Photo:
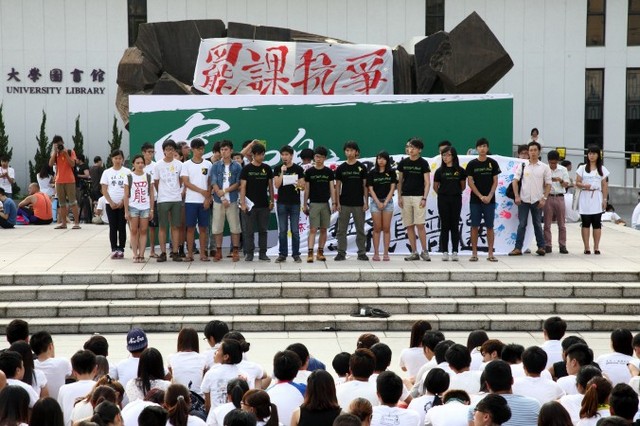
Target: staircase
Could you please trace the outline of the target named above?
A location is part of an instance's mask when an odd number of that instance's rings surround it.
[[[147,331],[176,331],[187,325],[199,330],[212,319],[223,319],[231,328],[245,331],[308,331],[331,330],[376,331],[408,330],[416,319],[429,320],[435,329],[446,330],[539,331],[546,317],[558,314],[566,320],[571,331],[608,331],[620,327],[640,329],[640,277],[638,272],[591,272],[587,271],[543,272],[537,270],[507,271],[471,270],[436,270],[430,265],[424,269],[310,270],[267,270],[171,272],[167,271],[111,273],[92,272],[69,274],[47,273],[41,274],[19,273],[0,275],[0,327],[15,318],[23,318],[37,328],[44,328],[53,333],[119,333],[128,331],[132,326],[140,326]],[[366,306],[380,308],[393,314],[388,318],[353,317],[349,315]]]

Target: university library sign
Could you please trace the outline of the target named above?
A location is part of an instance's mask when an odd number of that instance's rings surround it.
[[[58,68],[51,69],[48,74],[48,82],[55,84],[53,85],[47,85],[47,80],[42,74],[40,69],[36,67],[31,67],[25,76],[21,75],[21,71],[12,66],[10,71],[6,73],[7,77],[6,90],[6,94],[35,95],[103,95],[105,92],[104,82],[105,78],[105,71],[99,68],[86,73],[89,74],[85,80],[94,85],[93,87],[79,86],[83,81],[84,70],[75,68],[66,75],[62,69]],[[65,76],[72,85],[54,85],[65,83]]]

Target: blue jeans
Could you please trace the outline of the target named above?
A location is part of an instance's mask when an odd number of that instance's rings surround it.
[[[299,228],[300,206],[299,204],[285,204],[277,203],[277,213],[279,232],[279,255],[286,257],[288,254],[288,230],[291,229],[292,237],[292,256],[300,256],[300,239]]]
[[[537,246],[539,248],[545,248],[545,243],[542,225],[542,210],[539,206],[539,202],[529,203],[522,202],[518,207],[519,223],[515,248],[522,250],[528,219],[529,211],[531,214]]]

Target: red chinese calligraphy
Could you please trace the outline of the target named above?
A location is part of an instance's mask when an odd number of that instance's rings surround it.
[[[292,83],[293,88],[301,87],[303,95],[313,93],[319,90],[324,95],[335,94],[335,87],[339,78],[334,78],[332,82],[328,81],[336,69],[336,65],[332,63],[331,59],[326,53],[321,53],[315,56],[313,49],[308,49],[300,58],[300,62],[295,71],[301,70],[302,75],[300,79]]]
[[[133,182],[134,191],[133,200],[134,203],[145,204],[149,201],[147,197],[148,193],[147,184],[147,180],[139,182]]]
[[[345,70],[353,74],[349,77],[349,82],[341,86],[344,88],[353,88],[357,93],[369,94],[372,89],[376,89],[381,82],[388,81],[383,76],[380,66],[384,64],[385,49],[380,49],[373,52],[356,57],[346,59],[349,64]]]
[[[251,82],[246,85],[259,94],[289,94],[291,90],[289,83],[290,79],[285,73],[285,69],[289,50],[287,46],[276,46],[265,49],[264,58],[259,52],[249,49],[251,63],[243,66],[241,70],[249,72]]]
[[[230,84],[234,76],[233,69],[236,65],[242,48],[242,44],[237,42],[231,43],[223,43],[213,47],[209,51],[205,62],[210,66],[201,72],[205,77],[205,82],[200,86],[211,93],[220,94],[237,94],[238,87]]]

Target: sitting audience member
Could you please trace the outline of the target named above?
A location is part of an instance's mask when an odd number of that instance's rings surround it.
[[[357,417],[360,421],[362,426],[369,426],[371,423],[373,411],[373,408],[371,404],[367,399],[363,398],[355,398],[351,403],[347,411],[351,414]],[[334,420],[334,426],[336,423]]]
[[[504,397],[497,394],[490,394],[481,400],[477,405],[474,411],[474,426],[490,426],[501,425],[507,422],[511,417],[511,410]]]
[[[579,343],[573,345],[565,351],[566,368],[568,375],[560,378],[556,381],[566,394],[578,394],[576,382],[576,376],[582,367],[593,364],[593,351],[585,344]]]
[[[25,426],[29,421],[30,397],[27,391],[22,387],[13,385],[9,385],[0,391],[0,424],[9,426],[12,425]]]
[[[563,339],[561,344],[562,348],[562,360],[555,363],[547,369],[550,373],[553,380],[557,380],[568,375],[566,368],[566,352],[568,348],[577,343],[586,344],[586,342],[581,337],[572,335]]]
[[[49,396],[47,379],[44,373],[34,368],[34,355],[29,344],[24,341],[17,341],[10,346],[9,351],[14,351],[20,354],[23,361],[24,373],[21,381],[31,386],[40,399]]]
[[[501,354],[505,344],[497,339],[489,339],[482,344],[480,348],[480,353],[482,357],[483,362],[482,367],[484,367],[487,363],[497,359],[501,359]]]
[[[149,391],[145,397],[144,400],[140,399],[128,403],[122,410],[122,415],[124,426],[138,426],[138,420],[142,412],[149,407],[157,407],[162,408],[162,404],[164,403],[165,391],[157,388]],[[166,410],[162,409],[165,411],[165,418],[163,426],[166,424]]]
[[[503,349],[501,355],[501,359],[509,364],[512,371],[512,375],[514,379],[521,377],[525,377],[526,375],[524,370],[524,366],[522,362],[522,355],[525,349],[522,345],[516,344],[507,344]],[[547,379],[551,380],[551,373],[547,370],[541,371],[541,377]]]
[[[104,401],[95,407],[93,414],[90,420],[99,426],[122,426],[122,418],[121,414],[120,409],[117,405],[113,403],[108,401]]]
[[[605,377],[593,377],[587,384],[587,388],[583,398],[580,413],[580,419],[576,425],[579,426],[595,426],[599,419],[603,417],[607,417],[611,415],[608,404],[612,386],[610,382]]]
[[[296,376],[293,381],[297,383],[306,384],[307,380],[311,373],[308,369],[309,362],[310,356],[309,352],[305,345],[298,343],[294,343],[290,345],[285,349],[295,352],[298,355],[302,363]]]
[[[582,367],[576,376],[576,386],[579,394],[571,394],[563,396],[559,399],[559,403],[566,409],[570,416],[573,423],[576,424],[580,419],[580,412],[584,395],[586,391],[588,382],[595,377],[603,377],[601,372],[596,366],[588,366]]]
[[[357,343],[356,345],[356,349],[369,349],[375,344],[380,342],[379,338],[374,334],[370,333],[364,333],[358,337]]]
[[[561,404],[556,401],[551,401],[542,405],[538,419],[538,426],[573,426],[573,423],[569,414],[565,408]]]
[[[101,385],[94,387],[90,393],[83,399],[75,403],[71,413],[71,419],[72,423],[91,417],[94,412],[95,407],[104,401],[108,401],[120,406],[116,392],[112,387]]]
[[[96,364],[96,357],[94,353],[88,350],[77,351],[71,358],[72,372],[77,381],[75,382],[63,385],[59,390],[58,397],[58,402],[62,409],[64,416],[65,426],[71,425],[71,413],[74,405],[77,399],[85,397],[91,390],[95,384],[93,377],[95,376]]]
[[[104,224],[108,224],[108,216],[106,212],[106,206],[107,204],[105,196],[101,196],[98,200],[95,206],[94,213],[91,223],[100,225]]]
[[[370,424],[370,423],[365,424],[365,422],[360,420],[358,417],[352,414],[342,414],[334,420],[333,426],[364,426]]]
[[[36,371],[42,371],[46,377],[47,385],[49,394],[52,398],[57,399],[60,387],[65,384],[65,379],[70,376],[72,372],[71,363],[66,358],[55,358],[55,347],[51,335],[45,331],[41,331],[33,334],[30,339],[29,344],[35,355],[34,364]]]
[[[631,386],[624,384],[618,384],[613,387],[609,399],[610,412],[612,416],[622,417],[629,424],[631,425],[638,411],[639,400],[638,395]]]
[[[114,379],[118,380],[126,386],[130,380],[135,379],[138,375],[138,370],[139,360],[141,355],[148,345],[148,340],[145,332],[139,328],[133,328],[127,333],[126,342],[127,351],[130,353],[129,357],[121,361],[110,367],[109,375]],[[128,398],[124,402],[129,402]]]
[[[376,361],[373,374],[369,378],[369,382],[375,383],[379,374],[387,370],[391,363],[392,356],[392,352],[389,346],[384,343],[378,343],[374,345],[369,349],[373,352]],[[400,400],[408,404],[411,402],[411,397],[404,380],[403,381],[403,392]]]
[[[247,373],[240,370],[238,366],[242,359],[243,349],[242,347],[248,343],[226,338],[222,340],[219,348],[216,353],[214,361],[218,366],[207,371],[201,383],[201,389],[204,394],[205,402],[205,412],[213,409],[227,402],[227,383],[231,380],[241,376],[246,377]],[[247,377],[247,383],[252,383],[255,379],[252,377]]]
[[[240,378],[236,378],[229,381],[227,385],[227,403],[220,405],[214,409],[210,410],[207,417],[206,422],[208,426],[223,426],[224,417],[233,409],[241,409],[242,400],[245,393],[249,391],[249,387],[245,379]]]
[[[228,413],[224,420],[224,426],[257,426],[257,420],[255,416],[251,413],[240,410],[235,409]]]
[[[45,397],[37,401],[32,410],[29,423],[29,426],[64,426],[64,419],[62,411],[57,401],[51,397]]]
[[[51,224],[53,220],[52,205],[50,198],[45,193],[41,192],[38,183],[31,183],[29,186],[28,191],[30,195],[26,197],[19,203],[18,208],[22,210],[22,213],[28,217],[30,224],[37,225],[44,225]]]
[[[14,342],[22,340],[22,341],[29,342],[29,327],[27,322],[21,319],[14,319],[7,325],[5,331],[6,339],[9,344],[13,344]]]
[[[445,393],[443,400],[443,404],[438,406],[432,407],[427,413],[425,417],[425,426],[467,426],[473,419],[469,421],[468,417],[470,398],[466,392],[462,390],[451,389]]]
[[[615,211],[615,209],[613,205],[609,204],[607,204],[605,212],[602,214],[601,219],[602,222],[611,222],[616,224],[617,225],[626,225],[626,223]]]
[[[178,334],[177,343],[177,352],[169,357],[168,363],[169,369],[173,382],[184,385],[190,390],[200,395],[203,395],[200,386],[204,375],[206,360],[199,352],[199,339],[196,330],[192,328],[182,328]]]
[[[428,321],[418,320],[413,324],[410,339],[410,347],[402,350],[400,356],[400,366],[402,370],[407,372],[411,383],[415,381],[417,373],[424,364],[428,362],[422,347],[422,340],[425,332],[431,330],[432,326]]]
[[[336,354],[332,362],[332,366],[335,372],[338,377],[335,381],[337,386],[346,382],[348,378],[349,368],[349,362],[351,354],[347,352],[340,352],[342,353]]]
[[[211,347],[202,353],[205,358],[206,364],[206,368],[209,369],[213,367],[215,354],[218,349],[223,338],[229,331],[228,325],[224,321],[216,320],[212,320],[205,326],[204,333],[205,339],[209,345]]]
[[[330,373],[322,370],[318,370],[311,373],[308,378],[304,401],[299,408],[293,412],[291,422],[292,426],[309,426],[313,425],[324,426],[331,426],[336,417],[341,414],[341,409],[337,401],[335,383]]]
[[[546,319],[543,324],[543,334],[545,342],[541,347],[547,354],[547,364],[545,368],[549,368],[556,362],[562,361],[562,348],[561,341],[567,329],[567,323],[561,318],[557,316],[553,316]]]
[[[420,415],[412,410],[408,410],[397,407],[398,402],[402,394],[403,388],[403,384],[402,379],[393,372],[389,371],[384,371],[378,377],[376,383],[377,395],[381,404],[373,407],[371,426],[381,426],[388,425],[390,420],[394,426],[419,426]]]
[[[13,200],[8,197],[4,189],[0,187],[0,227],[7,229],[14,228],[16,224],[17,220],[17,208]]]
[[[206,426],[206,423],[198,417],[189,414],[191,409],[191,396],[189,391],[183,384],[172,384],[167,389],[165,393],[164,408],[167,410],[168,416],[167,426]]]
[[[298,383],[294,383],[293,380],[296,376],[301,365],[301,361],[298,355],[292,351],[285,350],[275,354],[273,364],[273,374],[276,381],[267,390],[271,401],[277,408],[279,422],[286,426],[290,426],[293,412],[304,402],[304,397],[306,386]]]
[[[244,335],[236,331],[225,334],[224,338],[234,339],[241,343],[241,348],[243,352],[243,360],[238,364],[238,368],[242,371],[246,372],[248,376],[254,378],[254,382],[249,384],[250,388],[267,389],[271,382],[271,377],[267,374],[265,369],[259,364],[248,360],[247,357],[247,353],[250,348],[250,343],[246,341]],[[313,358],[309,359],[313,361]]]
[[[616,329],[611,334],[611,346],[614,352],[601,355],[595,360],[603,372],[610,379],[613,385],[620,383],[628,383],[631,378],[631,374],[627,366],[630,363],[635,363],[633,356],[633,349],[632,345],[633,337],[630,331],[626,329]]]
[[[94,334],[84,343],[83,348],[84,350],[88,350],[92,352],[97,356],[101,355],[107,357],[108,357],[109,353],[109,344],[107,340],[104,336],[98,334]]]
[[[426,393],[422,396],[413,399],[407,409],[416,411],[420,417],[420,425],[424,425],[425,416],[430,409],[437,406],[442,405],[442,395],[449,389],[450,379],[450,375],[440,368],[434,368],[429,371],[425,380],[424,387],[426,389]]]
[[[561,387],[555,382],[541,377],[541,373],[547,364],[547,353],[541,348],[537,346],[533,346],[526,349],[522,355],[522,359],[526,376],[515,379],[512,387],[513,393],[534,398],[543,404],[549,401],[556,400],[565,394]]]
[[[369,382],[369,377],[373,374],[375,367],[375,356],[370,349],[358,349],[351,355],[349,364],[351,380],[340,385],[337,389],[337,396],[338,402],[341,407],[348,407],[353,399],[360,397],[366,398],[374,406],[379,405],[376,389],[376,384]]]
[[[263,390],[254,389],[247,391],[243,397],[242,404],[243,410],[252,413],[260,424],[262,426],[279,426],[279,420],[278,409],[271,401],[268,393]]]
[[[171,383],[165,379],[165,372],[163,358],[160,352],[154,348],[146,348],[142,353],[140,357],[136,377],[128,381],[125,388],[125,392],[129,402],[139,399],[144,399],[146,395],[151,389],[158,388],[166,391]]]
[[[129,423],[133,426],[166,426],[168,415],[167,411],[163,407],[159,405],[151,405],[144,408],[140,413],[135,423]],[[125,421],[123,426],[129,426],[129,424]],[[123,417],[124,420],[124,414]]]
[[[409,394],[414,398],[424,394],[424,384],[426,376],[431,369],[436,367],[437,365],[435,354],[435,348],[439,342],[446,340],[442,332],[433,330],[425,331],[422,341],[423,352],[428,360],[428,362],[423,365],[417,373],[415,382]],[[472,356],[472,368],[474,360],[473,355]]]
[[[460,344],[454,344],[449,348],[445,354],[445,358],[449,365],[451,372],[451,380],[449,388],[463,390],[470,394],[474,394],[480,391],[480,381],[481,371],[470,371],[471,357],[469,352],[465,346]]]
[[[29,395],[30,400],[29,405],[31,409],[39,397],[33,388],[28,384],[22,381],[25,371],[22,356],[17,352],[9,350],[0,353],[0,370],[5,374],[6,378],[7,386],[18,386],[23,388]]]
[[[478,370],[482,369],[483,357],[480,351],[482,345],[485,341],[490,340],[485,330],[476,330],[471,332],[468,336],[467,341],[467,348],[472,356],[471,370]]]

